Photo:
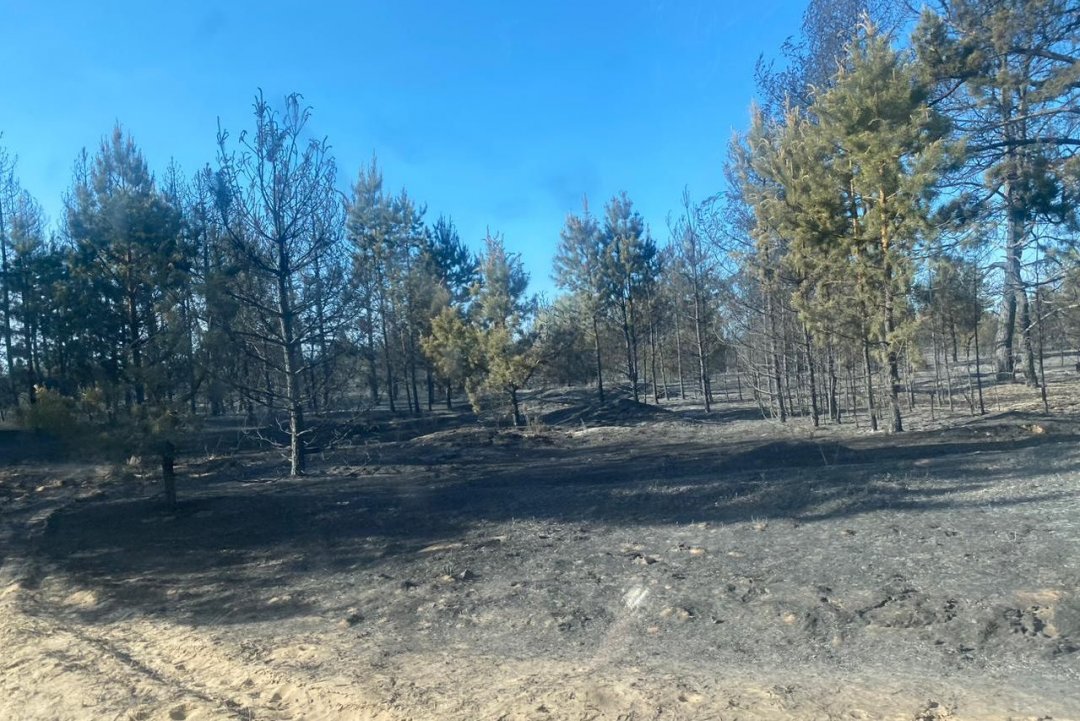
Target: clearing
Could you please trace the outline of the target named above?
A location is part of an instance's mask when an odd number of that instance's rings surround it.
[[[285,480],[280,454],[248,448],[190,454],[179,467],[181,504],[174,514],[162,509],[153,480],[88,463],[35,460],[31,439],[8,430],[0,481],[0,719],[159,719],[524,720],[679,719],[1079,719],[1080,707],[1080,414],[1062,399],[1050,418],[1034,413],[1034,392],[1009,386],[1017,402],[983,419],[910,420],[920,430],[897,436],[765,421],[752,407],[724,403],[709,417],[687,404],[653,408],[622,401],[600,412],[583,392],[539,393],[528,401],[537,423],[527,431],[490,430],[461,415],[374,421],[348,445],[314,456],[309,477]]]

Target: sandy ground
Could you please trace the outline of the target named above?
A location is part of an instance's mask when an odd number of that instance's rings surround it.
[[[1013,409],[978,419],[913,418],[914,432],[895,437],[764,421],[748,406],[722,404],[710,417],[687,405],[660,411],[623,402],[610,411],[583,411],[583,398],[551,394],[530,403],[540,423],[532,432],[494,432],[454,418],[374,425],[350,446],[321,455],[306,479],[284,480],[277,455],[251,451],[191,457],[182,467],[181,506],[165,513],[150,482],[89,464],[22,461],[0,471],[0,719],[492,719],[762,719],[1080,719],[1080,423],[1067,393],[1051,418],[1043,418],[1024,389],[998,388],[997,402]]]

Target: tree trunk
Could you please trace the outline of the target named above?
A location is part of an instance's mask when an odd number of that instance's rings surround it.
[[[931,317],[930,325],[931,335],[931,343],[933,355],[934,371],[935,381],[932,396],[940,394],[942,382],[940,345],[937,339],[937,326]]]
[[[981,358],[979,340],[979,319],[976,319],[974,334],[975,360],[975,372],[976,386],[978,394],[979,410],[979,415],[986,415],[986,410],[983,395],[983,388],[981,370]]]
[[[320,414],[320,407],[317,378],[316,375],[316,360],[314,356],[314,349],[312,349],[311,354],[308,359],[307,364],[307,374],[308,394],[310,397],[309,404],[309,408],[312,413],[316,415]],[[301,357],[303,357],[303,352],[301,349]]]
[[[518,387],[510,386],[509,393],[512,405],[515,427],[520,427],[524,425],[520,410],[520,404],[518,396]]]
[[[322,405],[324,412],[329,410],[330,402],[330,380],[331,368],[328,360],[329,356],[327,341],[325,301],[323,293],[323,284],[320,260],[321,254],[316,253],[313,260],[313,268],[317,291],[315,299],[316,309],[317,336],[316,341],[319,353],[317,363],[320,367],[322,384]],[[313,398],[317,398],[318,390],[315,386],[316,377],[313,367],[312,376],[312,392]],[[312,232],[318,232],[316,228]]]
[[[649,351],[652,387],[653,391],[654,402],[659,405],[657,363],[657,349],[655,323],[653,316],[653,311],[650,307],[649,332]]]
[[[598,394],[599,403],[603,404],[605,399],[604,395],[601,347],[599,333],[599,324],[597,314],[595,311],[592,315],[593,334]]]
[[[834,349],[831,336],[828,336],[827,352],[828,374],[828,398],[829,412],[831,420],[837,424],[841,423],[841,414],[838,393],[838,379],[836,369],[836,362]]]
[[[970,342],[965,342],[965,356],[967,383],[966,397],[968,401],[970,415],[974,416],[977,415],[975,402],[976,395],[972,370],[971,347]]]
[[[411,386],[409,376],[410,376],[409,369],[409,364],[407,360],[403,369],[403,384],[405,389],[406,399],[406,407],[409,413],[413,413],[413,399]]]
[[[41,376],[40,369],[40,354],[37,342],[37,309],[26,319],[24,327],[24,339],[26,347],[26,355],[27,365],[25,378],[29,404],[36,404],[36,392],[37,379]],[[28,292],[28,281],[24,281],[23,285],[24,293]],[[61,367],[61,376],[66,375],[63,367]]]
[[[806,357],[809,377],[809,385],[812,423],[815,428],[820,425],[818,401],[815,374],[812,353],[812,345],[811,334],[808,328],[804,328]]]
[[[145,390],[141,375],[141,351],[139,345],[139,332],[140,328],[136,293],[134,289],[129,288],[127,292],[127,316],[132,374],[136,405],[142,405],[145,401]]]
[[[958,363],[958,336],[955,319],[950,313],[949,323],[948,324],[951,343],[952,361],[954,364]]]
[[[387,317],[387,308],[381,289],[378,301],[383,348],[389,409],[391,413],[396,412],[396,386],[393,371],[391,345]],[[381,275],[377,280],[381,284]]]
[[[661,380],[665,401],[670,397],[669,379],[667,373],[667,366],[664,354],[664,350],[663,337],[657,342],[657,353],[659,361],[659,367],[661,375]]]
[[[737,397],[740,402],[744,401],[741,379],[741,372],[737,350],[736,349],[735,364],[735,375],[737,391]]]
[[[275,419],[274,407],[276,398],[269,365],[263,362],[263,376],[265,391],[265,400],[264,404],[265,410],[265,419],[266,425],[272,424]]]
[[[685,381],[683,363],[681,332],[681,317],[678,310],[679,305],[677,298],[673,305],[674,309],[676,348],[676,354],[679,389],[679,394],[680,400],[685,400]]]
[[[779,355],[773,298],[772,291],[766,290],[766,312],[768,316],[769,327],[768,329],[771,372],[770,377],[770,387],[775,383],[775,388],[772,392],[777,415],[782,423],[786,422],[787,417],[784,400],[781,373],[781,364]]]
[[[853,359],[846,363],[847,377],[847,391],[852,417],[856,428],[860,428],[857,399],[857,392],[855,376],[855,363]]]
[[[639,375],[639,357],[638,353],[639,347],[637,333],[637,320],[633,295],[631,294],[628,301],[629,313],[629,335],[632,348],[631,355],[633,366],[633,375],[634,397],[635,401],[639,401],[639,391],[638,387]]]
[[[1036,243],[1036,256],[1035,299],[1036,327],[1038,338],[1037,348],[1038,352],[1038,376],[1041,398],[1045,414],[1050,414],[1047,394],[1045,368],[1045,339],[1044,317],[1042,307],[1042,291],[1039,276],[1039,247]]]
[[[289,421],[290,449],[290,476],[301,476],[305,469],[305,461],[303,444],[304,422],[300,382],[301,370],[298,343],[295,336],[295,323],[290,284],[291,267],[284,241],[278,240],[277,288],[278,296],[278,318],[281,337]]]
[[[302,438],[304,431],[304,418],[299,386],[299,375],[289,369],[286,382],[289,407],[290,459],[290,476],[297,476],[302,475],[305,469],[305,460]],[[285,356],[293,355],[294,359],[289,365],[295,369],[295,351],[285,350]]]
[[[695,309],[695,328],[699,370],[699,383],[704,402],[706,414],[711,412],[711,393],[708,362],[708,354],[706,334],[704,329],[703,304],[695,281],[694,295]]]
[[[893,280],[890,255],[891,251],[891,240],[887,225],[883,225],[881,232],[881,248],[883,257],[884,283],[883,295],[884,307],[884,336],[883,341],[888,368],[889,388],[889,397],[892,417],[891,432],[896,433],[903,431],[900,400],[901,384],[896,337]],[[879,203],[882,208],[887,208],[886,192],[882,188],[879,192]]]
[[[943,346],[942,353],[945,364],[946,391],[949,409],[950,414],[955,412],[954,393],[952,374],[952,369],[949,363],[948,352],[948,348]],[[944,335],[942,335],[942,343],[945,343]]]
[[[197,388],[200,384],[197,374],[198,367],[195,356],[196,343],[195,338],[195,324],[190,306],[190,297],[186,297],[181,305],[184,319],[186,347],[186,362],[189,388],[188,407],[190,415],[195,416],[197,412]]]
[[[622,329],[625,343],[627,370],[627,378],[631,385],[635,402],[639,400],[637,383],[636,364],[636,347],[633,341],[631,331],[631,319],[628,313],[627,303],[624,299],[620,304],[622,319]]]
[[[377,359],[377,355],[375,341],[375,330],[370,307],[368,311],[367,345],[365,354],[368,364],[368,379],[369,389],[373,405],[378,405],[380,401],[380,392],[378,376]]]
[[[413,331],[411,324],[408,330],[406,351],[409,358],[408,366],[409,376],[409,380],[412,386],[412,392],[413,404],[412,408],[414,415],[420,416],[421,412],[416,357],[417,359],[416,344]]]
[[[796,413],[796,405],[793,398],[792,391],[791,374],[789,370],[789,362],[791,358],[791,347],[787,326],[788,325],[781,320],[784,328],[783,347],[780,358],[782,371],[781,378],[784,380],[782,393],[786,393],[787,407],[788,416],[794,417]]]
[[[913,412],[915,408],[916,404],[915,384],[916,374],[915,368],[909,352],[905,351],[906,370],[905,368],[907,384],[906,382],[908,401],[909,407],[909,411]]]
[[[1034,324],[1031,318],[1029,298],[1026,290],[1021,285],[1017,301],[1020,316],[1022,347],[1022,363],[1025,382],[1032,387],[1039,387],[1039,377],[1036,370],[1036,354],[1032,337]]]
[[[867,409],[870,421],[870,426],[872,431],[878,431],[878,425],[874,397],[874,393],[870,352],[870,341],[866,337],[863,344],[863,350],[865,369],[865,379],[867,399]]]
[[[999,381],[1012,380],[1014,376],[1014,339],[1018,299],[1023,292],[1021,269],[1025,215],[1024,204],[1014,183],[1010,181],[1006,183],[1005,190],[1008,217],[1004,264],[1004,283],[1001,307],[998,314],[998,325],[995,338],[994,359],[996,376]]]
[[[174,465],[175,447],[171,441],[167,440],[161,443],[161,459],[162,477],[165,502],[167,507],[171,510],[176,508],[177,502],[177,495]]]
[[[9,265],[4,198],[0,196],[0,274],[0,280],[2,291],[0,295],[0,302],[2,306],[0,310],[3,314],[3,336],[6,364],[7,378],[12,405],[18,405],[18,392],[14,375],[13,351],[11,319],[11,305],[9,287],[11,275]],[[5,191],[0,187],[0,193]]]

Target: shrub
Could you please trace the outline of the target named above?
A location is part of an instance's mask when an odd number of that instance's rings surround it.
[[[77,418],[75,401],[54,390],[39,386],[35,390],[36,402],[19,407],[17,411],[17,420],[23,428],[51,435],[58,438],[68,440],[82,435],[84,429]]]

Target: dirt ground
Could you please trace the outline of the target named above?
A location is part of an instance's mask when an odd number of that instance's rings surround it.
[[[747,404],[723,403],[711,414],[681,403],[658,409],[621,401],[601,411],[581,392],[550,392],[530,399],[531,429],[494,431],[462,416],[372,422],[353,435],[353,443],[314,456],[308,477],[286,480],[279,454],[209,445],[179,466],[181,503],[175,514],[164,511],[150,478],[89,463],[36,460],[16,438],[0,474],[0,720],[164,719],[502,720],[791,719],[1080,719],[1080,419],[1080,388],[1054,399],[1056,413],[1045,418],[1030,390],[998,387],[986,418],[911,416],[912,432],[892,437],[846,426],[814,430],[804,421],[776,425]]]

